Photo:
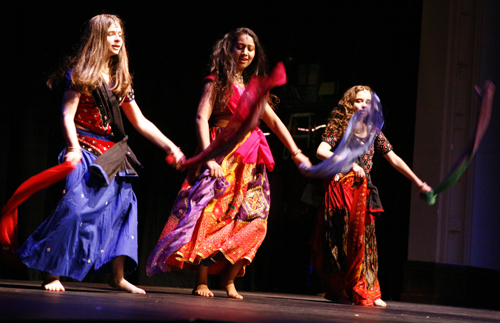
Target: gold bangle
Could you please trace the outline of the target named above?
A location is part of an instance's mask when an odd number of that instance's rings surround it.
[[[292,159],[298,155],[298,154],[302,152],[301,149],[299,149],[297,150],[293,153],[291,157]]]

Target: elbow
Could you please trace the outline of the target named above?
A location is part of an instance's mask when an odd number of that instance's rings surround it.
[[[324,160],[329,158],[332,154],[329,150],[325,150],[320,144],[320,146],[316,151],[316,158],[318,158],[320,160]]]
[[[62,113],[60,117],[60,123],[64,125],[64,124],[73,123],[74,121],[74,117],[69,114],[65,113]]]
[[[205,125],[209,124],[208,123],[208,120],[203,116],[198,114],[197,116],[196,114],[195,122],[198,127]]]
[[[327,159],[333,154],[328,154],[320,150],[317,150],[316,154],[316,158],[317,158],[322,161]]]

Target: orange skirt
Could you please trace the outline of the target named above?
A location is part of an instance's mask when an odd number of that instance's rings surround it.
[[[267,230],[267,221],[270,205],[270,193],[265,164],[246,164],[241,161],[242,157],[233,153],[239,145],[220,162],[227,185],[222,195],[209,201],[201,212],[189,241],[166,258],[165,265],[161,264],[157,267],[163,268],[162,271],[176,269],[194,269],[200,264],[209,266],[208,274],[222,274],[227,270],[227,266],[241,260],[245,260],[244,266],[237,276],[243,276],[247,265],[252,262],[258,249],[264,240]],[[173,231],[177,229],[180,222],[189,210],[190,202],[187,194],[195,183],[186,178],[177,197],[174,207],[160,237],[159,242]],[[198,177],[195,182],[200,181],[202,177]]]

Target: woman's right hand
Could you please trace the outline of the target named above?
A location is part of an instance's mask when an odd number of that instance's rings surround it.
[[[432,190],[432,189],[433,188],[426,184],[428,183],[423,182],[421,186],[420,188],[419,186],[420,193],[423,194],[424,194]]]
[[[354,172],[355,178],[355,182],[361,182],[364,178],[366,175],[364,169],[357,164],[355,162],[352,167],[352,171]]]
[[[210,171],[210,176],[214,177],[219,178],[223,177],[223,173],[222,168],[217,162],[213,160],[208,160],[210,161],[206,162],[207,167]]]
[[[82,157],[82,154],[80,148],[76,148],[78,149],[67,149],[66,152],[64,159],[65,162],[70,162],[72,166],[73,166],[77,165],[80,161]]]

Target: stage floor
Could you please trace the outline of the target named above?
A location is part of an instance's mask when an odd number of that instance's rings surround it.
[[[500,322],[500,312],[496,311],[396,302],[388,302],[388,308],[368,307],[334,304],[319,296],[247,292],[242,292],[244,300],[228,299],[224,291],[214,290],[215,298],[192,297],[190,289],[145,286],[140,286],[147,291],[147,295],[133,295],[113,289],[103,284],[65,282],[66,292],[48,292],[40,289],[41,281],[0,280],[0,321],[7,320],[154,320],[185,322],[416,322]]]

